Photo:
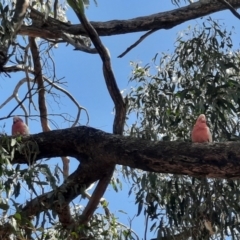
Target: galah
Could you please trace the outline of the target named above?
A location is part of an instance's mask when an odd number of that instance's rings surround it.
[[[28,127],[23,121],[20,117],[16,116],[13,117],[12,133],[13,136],[18,135],[29,135],[29,129]]]
[[[201,114],[198,118],[193,128],[191,136],[192,140],[192,142],[196,143],[211,142],[212,142],[212,136],[208,126],[207,127],[206,118],[204,114]]]

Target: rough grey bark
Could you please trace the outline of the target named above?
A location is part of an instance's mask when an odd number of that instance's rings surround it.
[[[170,11],[162,12],[154,14],[147,16],[139,17],[127,20],[113,20],[105,22],[90,22],[94,28],[97,32],[99,36],[107,36],[137,32],[146,31],[153,29],[169,29],[174,27],[187,21],[208,15],[217,12],[228,9],[228,7],[224,3],[215,0],[204,3],[200,1],[193,3],[185,7],[175,9]],[[36,37],[48,38],[53,39],[61,38],[63,32],[75,35],[86,35],[86,32],[84,28],[81,24],[74,24],[64,23],[60,21],[50,17],[47,19],[45,19],[43,14],[32,8],[30,16],[34,23],[30,26],[22,26],[18,34],[31,36]],[[229,4],[236,8],[240,8],[240,2],[236,0],[228,0]]]
[[[23,143],[30,141],[37,143],[39,148],[39,152],[36,157],[35,161],[44,158],[67,156],[75,157],[80,162],[82,166],[98,166],[98,175],[104,174],[107,165],[117,164],[154,172],[162,173],[185,174],[197,177],[201,176],[205,177],[228,178],[240,178],[240,142],[232,142],[203,144],[186,142],[169,142],[161,141],[155,142],[110,134],[93,128],[83,126],[74,128],[61,130],[55,130],[50,132],[35,134],[28,137],[23,137]],[[16,152],[13,163],[26,163],[26,157]]]
[[[30,146],[38,145],[38,153],[32,162],[45,158],[66,156],[67,155],[76,158],[80,163],[78,167],[65,181],[61,186],[54,190],[39,196],[31,200],[21,207],[22,217],[30,218],[33,216],[38,216],[42,211],[53,210],[61,217],[61,221],[64,226],[71,225],[70,218],[65,214],[63,206],[67,206],[74,199],[81,194],[84,189],[92,183],[107,176],[109,170],[113,164],[119,164],[148,171],[163,173],[186,174],[198,177],[240,178],[240,142],[212,143],[207,143],[203,144],[186,142],[168,142],[143,140],[111,134],[89,127],[82,126],[78,127],[41,133],[22,137],[22,143],[28,150]],[[28,163],[27,157],[17,152],[12,162],[13,164],[20,163],[18,164]],[[10,230],[8,224],[0,228],[1,235],[8,234]],[[0,137],[1,145],[4,147],[6,136]],[[59,196],[64,199],[64,203],[59,203]]]

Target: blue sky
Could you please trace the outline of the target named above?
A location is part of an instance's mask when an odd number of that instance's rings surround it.
[[[90,117],[89,125],[107,132],[112,132],[113,113],[113,104],[106,87],[102,72],[102,64],[99,56],[87,54],[79,51],[74,51],[72,46],[63,44],[59,44],[59,48],[53,50],[53,56],[55,60],[57,76],[59,79],[64,77],[65,87],[76,99],[81,105],[87,109]],[[131,87],[128,83],[131,72],[130,61],[141,62],[145,65],[151,61],[155,54],[168,51],[173,51],[175,40],[179,31],[186,29],[190,25],[194,26],[202,20],[198,19],[180,25],[169,30],[161,30],[151,35],[130,52],[121,59],[117,57],[139,38],[145,32],[113,36],[101,37],[102,41],[109,50],[111,55],[112,64],[116,79],[120,90],[127,89]],[[137,0],[124,1],[116,0],[107,0],[103,1],[99,0],[96,7],[92,0],[89,8],[86,11],[87,18],[91,21],[106,21],[116,19],[128,19],[174,9],[176,6],[172,5],[170,1],[161,1],[153,0],[149,1]],[[134,197],[128,197],[128,186],[124,183],[123,190],[119,193],[115,193],[113,189],[109,186],[104,197],[110,202],[109,207],[112,213],[116,213],[125,224],[128,224],[128,217],[132,218],[137,212],[137,206],[134,206]],[[0,106],[9,95],[16,84],[24,75],[12,73],[10,79],[1,75],[0,86]],[[222,20],[228,27],[235,26],[236,34],[232,36],[235,43],[235,49],[239,48],[239,31],[237,27],[239,23],[238,19],[232,15],[230,11],[225,11],[212,15],[212,18]],[[74,116],[76,113],[76,107],[68,101],[66,97],[61,98],[61,104],[58,104],[48,95],[48,110],[55,113],[67,112]],[[144,231],[144,222],[143,217],[138,217],[132,222],[132,227],[142,238]],[[36,133],[41,132],[41,127],[38,118],[31,118],[29,124],[31,133]],[[4,131],[9,135],[11,132],[12,119],[7,119],[0,122],[0,129],[5,125]],[[1,117],[5,117],[16,106],[16,102],[11,102],[1,110]],[[52,117],[57,125],[51,125],[52,129],[69,127],[69,124],[61,119]],[[72,23],[79,23],[71,9],[67,13]],[[75,170],[78,162],[71,159],[71,171]],[[83,111],[80,121],[82,125],[86,125],[86,118]],[[17,109],[14,115],[23,115],[22,109]],[[24,86],[20,93],[20,97],[22,97],[26,89]],[[128,213],[128,215],[116,212],[121,209]],[[54,167],[57,161],[48,163]],[[33,110],[32,114],[37,116],[38,112]],[[150,238],[151,234],[147,236]]]

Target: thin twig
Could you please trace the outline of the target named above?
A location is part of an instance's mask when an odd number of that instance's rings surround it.
[[[121,58],[126,55],[126,54],[140,43],[148,36],[153,33],[157,31],[159,29],[153,29],[149,31],[140,37],[138,41],[137,41],[129,47],[121,54],[117,57],[120,58]]]
[[[80,105],[79,104],[75,98],[66,90],[50,80],[47,77],[43,76],[45,82],[46,81],[51,86],[56,89],[64,93],[76,106],[78,110],[78,112],[75,120],[71,127],[73,127],[77,126],[78,122],[79,122],[80,116],[82,110],[85,111],[87,119],[86,125],[90,124],[89,123],[89,115],[87,109]],[[25,77],[23,80],[19,81],[14,90],[12,95],[2,104],[0,105],[0,109],[4,106],[13,98],[14,98],[14,95],[17,94],[18,90],[23,83],[27,81],[27,80]],[[22,65],[14,65],[16,66],[5,67],[5,70],[8,72],[13,72],[24,71],[24,66]],[[28,71],[32,74],[34,74],[34,70],[30,68],[28,68]],[[29,80],[32,82],[36,81],[35,80],[30,78]],[[17,108],[19,106],[18,104]],[[24,100],[26,99],[25,97]],[[9,115],[10,116],[12,113]]]
[[[27,81],[27,79],[25,78],[20,81],[18,83],[14,89],[13,93],[0,107],[1,108],[5,105],[13,98],[16,98],[14,97],[18,94],[18,90],[23,83]],[[29,93],[29,90],[30,92],[33,88],[34,86],[33,84],[32,89],[28,90],[23,99],[19,102],[18,102],[17,106],[14,107],[8,115],[7,117],[8,119],[19,106],[23,107],[22,106],[23,102],[26,100]]]

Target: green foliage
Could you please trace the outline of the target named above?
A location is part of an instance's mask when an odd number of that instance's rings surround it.
[[[181,140],[188,141],[190,138],[190,131],[197,117],[201,113],[205,113],[209,121],[213,135],[214,141],[220,141],[231,140],[238,137],[239,130],[239,119],[238,121],[240,100],[239,67],[239,52],[234,52],[232,48],[231,35],[218,23],[208,19],[201,28],[197,26],[193,29],[188,29],[188,31],[181,33],[176,42],[176,48],[173,54],[163,54],[159,58],[157,54],[153,59],[154,69],[152,70],[149,65],[143,67],[136,63],[132,63],[133,69],[133,75],[130,80],[131,85],[135,83],[135,87],[129,92],[129,114],[134,114],[138,120],[128,130],[127,134],[139,137],[156,140],[163,136],[173,140]],[[154,74],[150,73],[154,70]]]
[[[173,236],[180,232],[187,234],[190,232],[190,236],[194,235],[198,239],[209,239],[209,233],[204,226],[204,221],[209,220],[213,226],[213,230],[217,231],[219,239],[225,239],[225,235],[230,236],[237,236],[240,227],[235,223],[238,218],[240,191],[240,182],[231,180],[219,180],[200,178],[192,178],[187,176],[183,176],[149,173],[144,173],[133,183],[132,187],[136,194],[136,203],[138,206],[137,214],[140,215],[141,211],[151,222],[150,231],[157,231],[157,235],[164,237]],[[188,239],[185,235],[182,239]]]
[[[3,136],[0,146],[0,193],[0,209],[4,216],[9,216],[1,218],[1,223],[10,228],[12,233],[20,239],[25,239],[34,234],[39,239],[67,239],[70,235],[74,239],[78,239],[83,236],[89,239],[119,240],[122,239],[128,240],[139,239],[131,228],[120,223],[116,217],[109,212],[107,200],[101,201],[102,210],[104,214],[100,213],[96,213],[88,224],[83,226],[73,226],[67,229],[63,229],[61,224],[58,223],[57,213],[53,211],[45,211],[43,215],[36,216],[34,223],[30,219],[25,217],[24,205],[21,203],[22,199],[19,199],[20,193],[27,190],[27,199],[33,199],[45,193],[47,187],[57,192],[60,206],[64,201],[64,197],[62,193],[56,190],[61,179],[61,170],[57,165],[54,169],[50,169],[49,165],[44,162],[45,161],[32,164],[39,150],[35,143],[30,142],[21,143],[22,137],[11,138]],[[11,162],[16,151],[21,154],[27,159],[28,164],[25,168],[18,164],[15,167]],[[72,205],[72,213],[77,222],[81,220],[82,206]],[[115,191],[119,191],[122,187],[120,179],[116,177],[111,180],[112,187]],[[46,228],[46,217],[52,225],[50,228]],[[51,204],[52,198],[48,197],[48,204]],[[12,216],[10,212],[15,212]]]
[[[144,66],[132,62],[133,74],[129,83],[135,85],[128,93],[129,105],[129,119],[137,119],[126,131],[126,135],[153,140],[167,140],[190,141],[190,131],[197,117],[201,112],[206,114],[215,141],[239,140],[239,114],[240,96],[239,73],[239,52],[234,50],[231,38],[232,32],[228,32],[218,23],[209,18],[201,27],[197,26],[181,33],[177,39],[175,51],[171,54],[157,54],[153,59],[152,65],[148,64]],[[239,181],[196,178],[166,174],[148,173],[124,167],[122,171],[123,175],[132,185],[128,194],[135,194],[136,215],[144,214],[146,221],[146,229],[150,220],[150,231],[155,232],[158,239],[166,237],[173,240],[175,235],[182,234],[178,239],[188,239],[190,236],[195,239],[210,239],[210,234],[205,225],[206,220],[212,223],[217,239],[225,239],[226,235],[236,239],[239,234],[239,211],[240,189]],[[124,226],[108,209],[108,204],[105,200],[101,202],[102,207],[93,217],[87,226],[78,226],[72,229],[64,229],[59,225],[56,212],[45,212],[40,216],[36,216],[35,227],[22,213],[23,206],[19,199],[20,192],[27,189],[29,199],[37,197],[45,192],[46,186],[52,190],[56,190],[60,181],[60,169],[57,165],[53,170],[44,162],[32,164],[33,160],[38,152],[37,146],[33,142],[21,143],[21,137],[11,139],[6,137],[0,145],[0,208],[3,214],[2,224],[9,224],[14,234],[24,238],[26,227],[36,234],[40,239],[66,239],[70,236],[77,239],[81,236],[85,236],[91,239],[138,239],[137,235],[132,231],[131,227]],[[16,151],[20,153],[26,157],[28,164],[26,168],[19,165],[14,166],[10,163]],[[75,6],[79,12],[84,10],[83,5],[88,5],[89,1],[77,1],[69,0],[73,7]],[[113,178],[110,183],[113,189],[117,192],[123,187],[119,178]],[[74,218],[80,220],[82,212],[82,207],[74,205],[72,211]],[[59,191],[58,196],[60,206],[64,201],[64,195]],[[50,228],[46,228],[46,219],[52,224]],[[172,1],[177,5],[181,1]],[[49,205],[53,201],[49,197]],[[2,12],[7,11],[2,8]]]
[[[193,28],[189,27],[186,31],[180,33],[176,41],[176,47],[173,54],[157,54],[153,59],[153,63],[142,66],[137,63],[132,63],[133,70],[130,84],[134,85],[129,92],[129,120],[137,119],[126,131],[126,135],[153,140],[167,140],[190,141],[190,133],[198,115],[202,113],[206,114],[213,136],[214,141],[234,141],[239,140],[240,125],[239,116],[240,109],[239,58],[239,51],[234,50],[231,38],[232,32],[228,32],[219,23],[208,18],[201,27],[197,26]],[[155,231],[157,238],[167,237],[181,239],[210,239],[210,232],[206,227],[206,223],[210,222],[212,226],[212,231],[216,233],[212,238],[224,240],[227,235],[234,239],[238,239],[240,231],[238,221],[239,211],[240,181],[197,178],[164,174],[147,173],[123,167],[123,174],[132,184],[129,194],[135,193],[137,207],[137,215],[144,214],[147,220],[151,222],[150,231]]]
[[[118,220],[112,214],[108,215],[97,213],[93,217],[90,221],[87,226],[78,226],[75,230],[71,229],[67,229],[63,230],[61,225],[57,224],[51,229],[45,231],[46,237],[45,239],[66,239],[70,235],[77,239],[81,239],[81,237],[86,239],[111,240],[118,240],[122,239],[127,240],[133,240],[138,239],[137,235],[128,227],[118,222]],[[73,209],[72,209],[74,217],[78,222],[81,219],[82,207],[83,206],[75,205]]]
[[[38,148],[35,143],[27,142],[25,144],[21,143],[21,136],[14,138],[10,138],[6,136],[1,136],[0,151],[0,209],[2,210],[3,218],[1,218],[1,223],[7,225],[12,229],[12,233],[24,238],[25,234],[21,229],[26,227],[34,229],[30,220],[31,219],[25,217],[22,211],[24,207],[21,202],[23,200],[18,198],[21,192],[27,190],[27,194],[29,198],[36,197],[45,192],[44,188],[48,186],[55,190],[59,181],[59,176],[61,176],[60,168],[56,167],[53,175],[48,165],[40,162],[35,164],[31,164],[38,152]],[[13,166],[11,162],[16,151],[23,155],[29,163],[27,167],[24,167],[18,164]],[[40,219],[37,215],[36,219],[37,223]],[[15,215],[11,215],[12,211]],[[7,219],[6,216],[10,216]]]

